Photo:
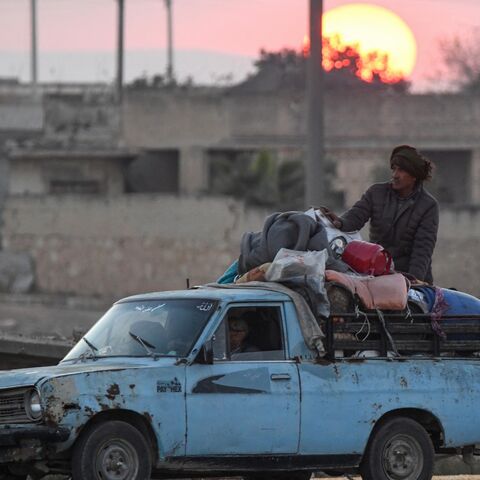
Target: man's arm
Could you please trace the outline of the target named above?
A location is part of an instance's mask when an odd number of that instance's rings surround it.
[[[415,234],[409,266],[408,272],[413,275],[418,279],[423,281],[425,279],[432,257],[436,242],[439,222],[439,208],[436,202],[424,215]]]
[[[371,217],[373,205],[372,191],[373,185],[362,195],[361,199],[356,202],[352,207],[339,217],[341,223],[340,230],[347,232],[360,230],[367,222]]]

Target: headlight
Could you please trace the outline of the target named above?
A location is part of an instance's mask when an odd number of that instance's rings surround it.
[[[29,419],[33,421],[38,421],[42,416],[41,397],[36,389],[29,389],[25,394],[25,407],[26,413]]]

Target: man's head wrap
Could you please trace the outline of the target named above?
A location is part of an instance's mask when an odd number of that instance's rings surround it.
[[[413,147],[406,145],[400,145],[393,149],[390,159],[390,166],[396,166],[400,168],[416,178],[418,182],[422,182],[431,178],[433,166],[432,162],[421,154]]]

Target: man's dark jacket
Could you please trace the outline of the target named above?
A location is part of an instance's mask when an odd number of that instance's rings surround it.
[[[437,200],[420,185],[411,196],[404,200],[400,198],[392,188],[390,183],[379,183],[371,186],[357,203],[340,217],[343,231],[353,231],[361,229],[370,218],[370,241],[381,245],[392,254],[396,270],[409,273],[419,279],[432,283],[433,281],[431,266],[432,256],[436,241],[439,221],[439,209]]]

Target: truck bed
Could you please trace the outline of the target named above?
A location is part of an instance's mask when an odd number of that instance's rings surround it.
[[[432,315],[416,314],[372,312],[360,314],[336,312],[321,324],[326,336],[325,343],[328,358],[351,357],[362,351],[376,351],[380,357],[402,357],[414,355],[423,355],[431,357],[480,357],[480,315],[444,315],[438,322],[443,336],[432,327]]]

